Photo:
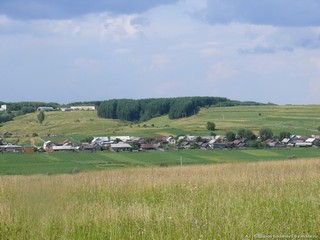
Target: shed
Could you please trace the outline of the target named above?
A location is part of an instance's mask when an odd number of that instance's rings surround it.
[[[34,153],[35,151],[35,147],[33,146],[25,146],[23,149],[24,152],[27,153]]]
[[[118,152],[123,151],[127,151],[131,150],[132,147],[130,147],[132,146],[126,143],[120,142],[119,143],[113,144],[110,145],[110,150],[113,151]]]

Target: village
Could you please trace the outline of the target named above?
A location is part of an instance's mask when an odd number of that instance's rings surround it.
[[[293,135],[287,138],[282,139],[281,141],[275,137],[262,141],[258,139],[253,141],[245,138],[237,138],[232,141],[228,141],[227,137],[223,135],[209,136],[194,136],[190,135],[172,136],[136,137],[130,136],[104,136],[94,137],[91,142],[74,142],[67,140],[61,142],[47,141],[44,142],[42,147],[30,146],[23,146],[8,142],[4,139],[11,133],[5,133],[2,139],[0,137],[0,153],[18,153],[23,152],[27,153],[42,152],[50,153],[57,152],[85,152],[108,151],[117,152],[130,151],[134,152],[143,151],[170,151],[192,149],[215,150],[240,149],[257,148],[257,149],[266,148],[281,148],[304,147],[319,147],[320,143],[320,135],[305,136]]]

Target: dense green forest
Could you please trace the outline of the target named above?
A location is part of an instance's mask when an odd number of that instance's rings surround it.
[[[118,119],[127,121],[142,122],[152,118],[167,114],[171,120],[191,116],[199,112],[201,107],[218,106],[227,106],[250,105],[262,105],[264,104],[253,102],[242,102],[220,97],[179,97],[177,98],[156,98],[135,100],[133,99],[114,99],[101,102],[98,108],[98,116],[104,118]]]

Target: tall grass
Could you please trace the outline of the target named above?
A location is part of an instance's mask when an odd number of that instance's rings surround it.
[[[251,239],[261,236],[305,236],[320,237],[319,225],[320,221],[320,159],[315,159],[251,163],[224,164],[218,165],[163,168],[132,169],[54,176],[0,176],[0,239],[237,239],[246,238]]]

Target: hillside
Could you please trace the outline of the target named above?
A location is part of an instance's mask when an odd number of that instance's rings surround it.
[[[217,129],[215,134],[224,134],[230,130],[235,131],[242,127],[252,129],[256,134],[262,127],[270,127],[277,135],[281,130],[286,130],[296,134],[307,135],[317,133],[317,129],[320,124],[320,105],[305,105],[301,106],[248,106],[226,107],[218,107],[202,108],[197,115],[186,118],[171,120],[167,115],[152,119],[148,121],[137,124],[117,120],[98,118],[96,112],[92,111],[56,112],[47,112],[43,124],[39,124],[37,117],[37,113],[33,113],[17,117],[11,122],[4,123],[0,130],[0,135],[8,131],[12,133],[24,143],[30,144],[30,139],[34,133],[37,133],[41,138],[59,136],[63,139],[70,138],[78,140],[89,136],[106,135],[119,135],[142,136],[192,134],[201,136],[211,134],[206,128],[206,122],[211,121],[215,122]]]

